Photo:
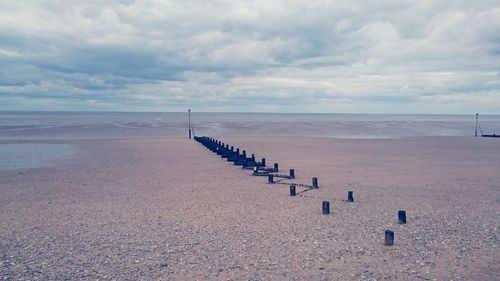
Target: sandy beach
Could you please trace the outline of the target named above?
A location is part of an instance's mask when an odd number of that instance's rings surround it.
[[[82,1],[27,1],[0,1],[0,281],[92,280],[140,280],[357,281],[361,280],[500,281],[500,0],[494,1],[198,1]]]
[[[284,173],[294,167],[297,177],[293,182],[310,184],[311,177],[318,177],[320,188],[290,198],[288,185],[268,184],[264,177],[251,177],[251,173],[227,162],[194,141],[182,138],[38,141],[42,143],[64,143],[76,147],[78,154],[57,161],[50,167],[0,172],[0,275],[5,280],[61,280],[65,279],[140,280],[479,280],[496,280],[500,272],[500,252],[498,247],[500,204],[500,142],[494,139],[437,137],[376,140],[348,140],[323,138],[247,137],[218,138],[223,141],[267,159],[268,166],[277,161]],[[395,246],[384,246],[384,229],[395,231]],[[323,200],[331,201],[331,215],[322,215],[320,205]],[[407,211],[408,223],[401,225],[396,222],[399,209]],[[347,191],[354,191],[355,203],[346,203]]]

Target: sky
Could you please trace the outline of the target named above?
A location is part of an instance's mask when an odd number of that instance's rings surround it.
[[[177,111],[238,112],[402,113],[467,114],[478,112],[484,114],[500,114],[500,1],[437,1],[393,0],[367,1],[312,1],[276,0],[272,1],[148,0],[84,0],[38,0],[34,1],[0,0],[0,110]]]

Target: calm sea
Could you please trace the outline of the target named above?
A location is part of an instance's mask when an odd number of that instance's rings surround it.
[[[475,128],[475,115],[395,115],[373,114],[319,114],[243,113],[199,113],[193,112],[191,116],[192,124],[196,135],[224,136],[313,136],[343,138],[386,138],[420,136],[473,136]],[[107,138],[139,138],[146,137],[187,136],[188,120],[188,113],[167,113],[67,112],[0,112],[0,139],[52,139]],[[480,126],[484,133],[500,133],[500,115],[480,116]]]

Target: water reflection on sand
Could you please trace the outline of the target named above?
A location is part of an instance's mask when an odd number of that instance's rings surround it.
[[[16,143],[14,144],[0,144],[0,170],[17,170],[30,168],[47,167],[52,166],[54,161],[65,157],[68,157],[76,153],[76,149],[73,145],[65,144],[31,143]]]

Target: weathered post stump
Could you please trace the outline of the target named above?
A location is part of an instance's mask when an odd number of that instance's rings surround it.
[[[313,177],[312,180],[312,184],[313,188],[317,188],[319,187],[318,185],[318,181],[317,177]]]
[[[401,224],[405,224],[407,222],[406,217],[406,212],[403,210],[399,210],[398,213],[398,223]]]
[[[274,184],[273,176],[274,175],[268,175],[268,183],[272,184],[273,182]]]
[[[330,203],[327,201],[323,201],[322,204],[322,211],[324,215],[325,215],[330,213]]]
[[[391,230],[385,230],[385,245],[390,246],[392,246],[394,243],[394,232]]]
[[[354,202],[353,193],[353,191],[348,191],[348,202]]]

